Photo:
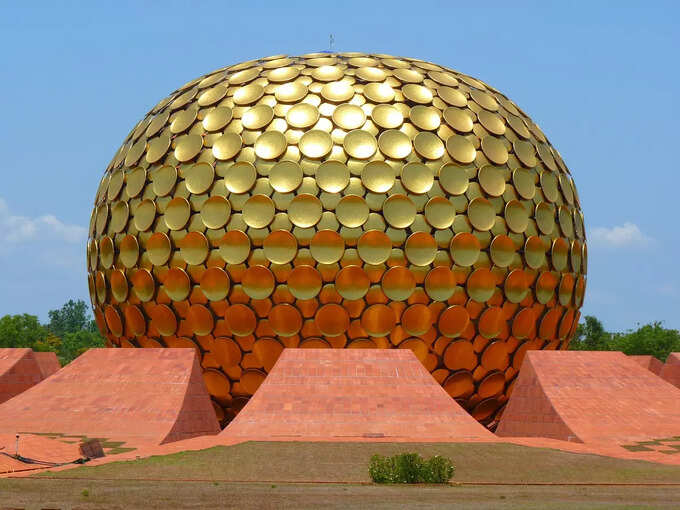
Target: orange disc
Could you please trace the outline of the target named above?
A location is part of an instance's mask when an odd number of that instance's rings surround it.
[[[489,307],[483,312],[478,321],[478,330],[481,335],[488,339],[495,338],[502,330],[505,320],[502,308],[498,307]]]
[[[209,393],[219,399],[230,399],[231,397],[230,392],[231,386],[227,377],[221,372],[215,369],[206,369],[203,373],[204,382]]]
[[[464,370],[452,373],[444,382],[443,387],[452,398],[465,398],[470,396],[474,391],[474,380],[471,372]]]
[[[480,383],[477,394],[483,399],[497,395],[503,391],[506,382],[503,372],[491,372],[484,377]]]
[[[124,272],[120,269],[116,269],[111,272],[109,277],[111,292],[116,301],[120,302],[124,302],[127,297],[128,293],[128,283]]]
[[[270,372],[283,350],[283,345],[273,338],[265,337],[257,340],[253,346],[253,352],[256,356],[267,373]]]
[[[214,324],[213,316],[209,309],[202,305],[198,304],[195,304],[190,307],[188,317],[189,322],[194,333],[199,336],[202,336],[210,334],[213,328]]]
[[[394,327],[396,322],[396,318],[393,310],[389,307],[383,304],[374,304],[367,308],[363,313],[361,319],[361,325],[368,335],[376,337],[381,337],[387,335]]]
[[[542,272],[536,281],[535,286],[536,299],[537,299],[539,303],[544,304],[548,303],[554,296],[556,287],[558,282],[557,277],[551,272]]]
[[[163,304],[155,306],[151,311],[151,323],[162,336],[170,336],[176,333],[177,327],[177,319],[171,308]]]
[[[182,301],[188,298],[191,288],[191,283],[188,275],[182,268],[173,267],[168,270],[163,281],[163,287],[168,297],[174,301]]]
[[[515,269],[508,274],[504,284],[504,294],[511,303],[519,303],[525,299],[529,291],[529,284],[527,275],[523,269]]]
[[[404,349],[410,349],[415,355],[422,364],[427,357],[429,350],[427,344],[422,340],[418,338],[409,338],[401,343],[397,348]]]
[[[271,295],[274,289],[275,283],[274,275],[271,272],[267,267],[260,265],[250,266],[243,274],[242,279],[243,289],[248,296],[254,299],[264,299]]]
[[[472,266],[478,259],[481,248],[480,242],[476,236],[470,233],[464,232],[460,232],[453,237],[450,244],[450,250],[451,256],[455,264],[460,266],[467,267]]]
[[[445,366],[451,370],[458,370],[462,369],[469,370],[473,370],[478,364],[477,356],[471,342],[464,340],[456,340],[458,341],[451,342],[446,349],[443,357]]]
[[[376,349],[377,347],[373,340],[362,338],[364,339],[357,339],[351,342],[347,347],[349,349]]]
[[[560,322],[558,333],[558,338],[563,339],[567,336],[570,330],[574,320],[575,315],[575,311],[569,308],[562,318]],[[127,322],[127,315],[126,320]]]
[[[318,270],[311,266],[307,265],[300,265],[293,269],[288,276],[287,281],[288,289],[295,298],[303,300],[311,299],[317,296],[322,286],[322,277]]]
[[[459,336],[466,328],[468,326],[470,318],[468,311],[465,307],[458,305],[453,305],[442,312],[439,317],[438,326],[440,331],[444,336],[452,338]]]
[[[384,275],[382,279],[382,287],[383,291],[388,298],[395,301],[404,301],[409,298],[415,289],[416,282],[413,273],[405,267],[397,266],[389,269]]]
[[[264,254],[269,261],[278,264],[285,264],[294,259],[298,248],[296,239],[291,232],[284,230],[276,230],[268,235],[265,239],[263,243]]]
[[[490,342],[485,349],[481,357],[481,363],[484,368],[488,370],[504,370],[508,367],[509,361],[508,350],[506,344],[500,341]]]
[[[286,336],[291,336],[299,332],[302,326],[302,317],[297,308],[289,304],[276,304],[271,310],[268,317],[270,326],[277,335]]]
[[[540,323],[538,334],[539,337],[546,340],[554,340],[557,336],[557,328],[562,315],[563,311],[560,307],[550,309],[543,317]]]
[[[242,389],[245,393],[249,395],[253,395],[264,381],[266,377],[266,374],[259,370],[255,369],[248,369],[243,371],[239,382]]]
[[[218,267],[210,267],[202,274],[200,282],[200,287],[204,295],[211,301],[221,301],[226,298],[230,287],[230,282],[228,274],[222,269]]]
[[[112,305],[108,305],[105,310],[105,317],[107,325],[112,334],[116,336],[121,336],[123,333],[123,325],[119,314],[116,308]]]
[[[133,335],[140,336],[145,334],[146,330],[146,321],[144,316],[137,306],[128,303],[124,310],[125,321],[127,327]]]
[[[242,356],[241,350],[236,342],[230,338],[220,337],[215,339],[212,345],[211,351],[215,356],[220,365],[225,369],[231,367],[236,366],[240,363]]]
[[[328,337],[334,337],[343,334],[349,327],[349,316],[346,310],[341,306],[337,304],[327,304],[320,307],[315,316],[315,323],[322,334]]]
[[[153,298],[156,289],[154,279],[150,272],[146,269],[138,269],[133,275],[131,280],[135,294],[143,302],[148,302]]]
[[[483,400],[476,405],[471,412],[471,415],[476,419],[483,422],[493,415],[493,414],[500,405],[500,402],[495,398],[490,398]]]
[[[466,286],[468,294],[472,300],[482,303],[488,301],[492,296],[496,288],[494,275],[488,268],[478,268],[473,271],[468,278]]]
[[[352,300],[357,300],[363,298],[368,291],[370,284],[369,278],[365,271],[359,266],[353,265],[345,267],[337,273],[335,284],[336,291],[345,299]]]
[[[209,251],[209,244],[207,239],[203,233],[199,232],[189,232],[179,243],[181,257],[190,265],[195,265],[202,264],[208,255]]]
[[[312,337],[306,339],[300,343],[299,348],[312,349],[331,348],[330,344],[325,340],[321,338]]]
[[[368,264],[376,265],[385,262],[389,257],[392,248],[392,244],[389,237],[383,232],[376,230],[369,230],[360,237],[357,244],[357,250],[360,258]]]
[[[456,281],[454,274],[448,266],[438,266],[429,271],[425,279],[425,289],[429,297],[436,301],[446,301],[455,293]]]
[[[530,338],[534,336],[536,325],[536,318],[534,312],[531,308],[524,308],[516,314],[513,320],[512,327],[512,335],[518,339]]]
[[[345,247],[344,239],[337,232],[330,230],[320,230],[313,237],[310,244],[310,249],[312,257],[318,262],[325,264],[331,264],[341,260]]]
[[[235,336],[247,336],[254,332],[256,325],[256,316],[252,309],[243,304],[235,304],[226,309],[225,318],[229,327]]]
[[[424,304],[413,304],[406,309],[402,314],[401,319],[401,324],[405,331],[411,335],[415,336],[424,334],[426,332],[432,327],[433,320],[430,309]]]

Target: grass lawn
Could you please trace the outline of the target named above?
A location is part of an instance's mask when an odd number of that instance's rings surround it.
[[[1,507],[40,508],[200,508],[208,505],[221,508],[348,508],[421,508],[450,507],[482,509],[617,509],[678,508],[680,500],[680,467],[504,444],[288,443],[253,443],[164,456],[42,474],[29,478],[0,480]],[[675,487],[483,485],[441,486],[380,486],[359,484],[369,481],[367,469],[370,456],[375,453],[390,455],[404,451],[415,451],[426,457],[436,454],[450,457],[457,469],[452,482],[540,483],[678,483]]]

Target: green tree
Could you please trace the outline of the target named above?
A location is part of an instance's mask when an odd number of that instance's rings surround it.
[[[72,333],[85,330],[85,331],[96,332],[97,328],[95,323],[89,316],[87,304],[82,300],[70,300],[59,309],[48,311],[49,321],[47,327],[50,332],[57,336],[62,337],[67,333]]]
[[[575,350],[609,350],[608,345],[612,335],[605,331],[604,327],[600,320],[593,316],[585,316],[585,321],[579,324],[570,345],[570,349]]]
[[[104,339],[98,333],[84,330],[74,332],[66,333],[63,337],[58,351],[58,355],[63,366],[68,363],[90,348],[105,347]]]
[[[59,337],[60,341],[58,346],[55,350],[63,364],[69,363],[89,348],[96,347],[103,347],[105,343],[99,332],[95,322],[88,313],[88,305],[82,300],[70,300],[60,308],[48,312],[49,322],[46,327],[52,335]]]
[[[622,333],[614,334],[609,344],[609,349],[621,351],[628,355],[652,355],[663,362],[671,352],[680,352],[680,332],[677,330],[664,328],[661,322],[657,321],[650,324],[643,325],[637,329]]]
[[[38,317],[27,314],[19,315],[7,315],[0,318],[0,347],[7,348],[33,348],[36,343],[46,338],[47,334],[46,328],[40,324]]]

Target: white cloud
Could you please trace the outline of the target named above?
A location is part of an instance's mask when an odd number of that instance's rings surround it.
[[[50,214],[33,218],[24,216],[12,215],[5,200],[0,197],[0,242],[10,244],[21,244],[27,242],[46,240],[56,240],[71,244],[82,244],[87,236],[87,229],[79,225],[67,224]]]
[[[636,224],[630,222],[626,222],[621,225],[609,228],[605,227],[596,227],[590,230],[589,240],[596,244],[613,247],[634,246],[634,245],[641,246],[649,244],[652,239],[644,234]]]

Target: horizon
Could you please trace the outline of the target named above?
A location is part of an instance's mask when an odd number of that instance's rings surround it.
[[[680,329],[680,276],[672,272],[680,241],[673,236],[675,192],[679,183],[673,162],[674,124],[680,113],[680,102],[672,85],[680,76],[677,66],[669,65],[680,40],[677,30],[679,7],[670,2],[641,7],[625,4],[614,10],[581,2],[567,7],[527,3],[511,9],[498,2],[489,10],[430,3],[410,13],[410,4],[396,2],[392,21],[386,22],[380,6],[347,2],[345,13],[361,8],[361,17],[340,17],[330,5],[306,12],[298,1],[266,8],[267,20],[252,7],[230,6],[231,25],[248,29],[224,30],[224,17],[205,15],[225,11],[222,3],[201,2],[200,30],[190,31],[194,26],[178,2],[138,4],[123,1],[115,6],[80,4],[0,7],[0,38],[6,48],[19,48],[8,54],[6,68],[12,70],[0,86],[7,100],[0,144],[5,160],[0,200],[0,261],[7,269],[0,282],[0,315],[28,313],[46,321],[49,310],[57,309],[70,299],[89,301],[85,263],[86,240],[93,199],[104,170],[128,132],[150,107],[187,81],[222,66],[279,53],[300,54],[328,47],[329,33],[335,37],[334,51],[382,52],[422,58],[482,79],[510,97],[539,124],[566,162],[574,178],[584,212],[589,253],[588,281],[582,315],[595,315],[609,331],[626,331],[657,320],[670,328]],[[260,29],[249,40],[255,18]]]

